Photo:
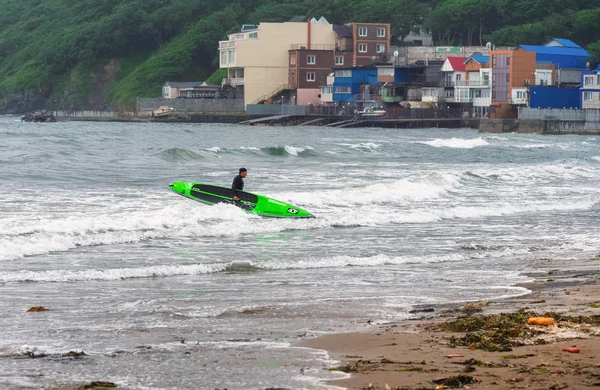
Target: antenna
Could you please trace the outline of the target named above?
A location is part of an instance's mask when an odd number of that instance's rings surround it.
[[[374,61],[378,58],[375,56],[373,56],[371,57],[372,61]]]
[[[491,42],[487,42],[485,46],[487,49],[491,50],[493,45]]]
[[[395,52],[394,50],[393,56],[397,58],[399,55],[399,53],[397,49]]]

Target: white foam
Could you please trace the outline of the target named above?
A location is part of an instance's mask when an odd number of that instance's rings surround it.
[[[296,156],[307,150],[314,150],[313,148],[309,146],[301,147],[296,147],[288,145],[284,145],[284,149],[289,155]]]
[[[353,144],[343,143],[338,145],[342,146],[346,146],[351,148],[352,149],[362,150],[373,151],[380,150],[378,149],[382,146],[381,144],[377,144],[373,142],[365,142],[363,143]]]
[[[419,141],[416,143],[419,143],[439,148],[460,148],[469,149],[489,145],[487,141],[480,137],[475,139],[462,139],[458,138],[444,139],[436,139],[428,141]]]
[[[212,148],[208,148],[205,150],[216,153],[223,151],[221,150],[224,150],[219,147],[210,147]]]
[[[48,271],[30,271],[0,272],[0,282],[21,282],[25,281],[46,282],[68,282],[81,281],[102,280],[107,281],[134,278],[139,278],[161,276],[191,275],[212,273],[222,271],[226,268],[224,264],[198,264],[194,265],[165,265],[137,268],[125,268],[98,270],[96,269],[77,271],[58,270]]]
[[[394,202],[401,202],[430,199],[436,198],[460,186],[460,179],[458,175],[447,173],[433,174],[420,177],[414,177],[388,182],[379,183],[362,187],[348,188],[316,192],[296,193],[289,199],[292,203],[299,202],[311,206],[344,206],[378,204]],[[290,197],[290,194],[278,194],[274,195],[284,200]]]
[[[550,148],[553,146],[549,144],[526,144],[524,145],[515,145],[516,148],[525,149],[533,149],[546,148]]]

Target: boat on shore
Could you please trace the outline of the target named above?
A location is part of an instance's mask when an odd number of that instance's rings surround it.
[[[373,107],[368,107],[360,111],[355,111],[355,114],[365,117],[378,117],[386,115],[386,111],[382,109],[378,109]]]

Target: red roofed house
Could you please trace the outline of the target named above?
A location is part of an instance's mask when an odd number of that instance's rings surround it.
[[[460,102],[459,97],[456,97],[454,93],[456,85],[461,85],[466,79],[466,70],[465,65],[466,57],[448,57],[442,66],[441,71],[443,75],[443,79],[445,92],[445,97],[447,102]]]

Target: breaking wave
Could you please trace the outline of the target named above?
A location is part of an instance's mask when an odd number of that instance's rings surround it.
[[[428,141],[418,141],[417,143],[423,144],[438,148],[452,148],[471,149],[476,147],[480,147],[489,145],[489,142],[480,137],[475,139],[462,139],[458,138],[444,139],[436,139]]]

